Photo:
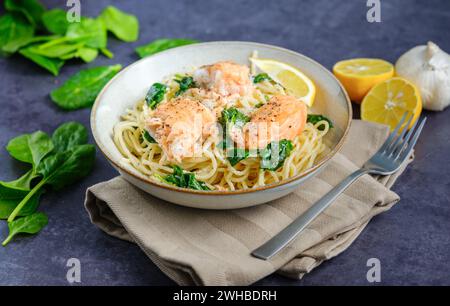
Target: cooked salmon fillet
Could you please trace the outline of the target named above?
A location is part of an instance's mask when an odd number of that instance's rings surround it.
[[[201,152],[202,145],[208,136],[212,135],[216,132],[216,128],[215,124],[216,120],[214,113],[198,101],[183,97],[160,104],[152,115],[146,121],[146,126],[149,132],[158,143],[171,161],[181,162],[183,158],[199,156]]]
[[[222,61],[211,65],[203,66],[193,72],[193,76],[195,83],[205,89],[213,91],[225,98],[232,99],[250,94],[255,90],[250,76],[250,71],[248,67],[244,65],[240,65],[230,61]]]
[[[237,128],[232,129],[230,133],[231,138],[237,143],[239,147],[245,147],[251,149],[261,149],[266,147],[270,142],[284,140],[282,139],[292,140],[297,136],[301,134],[305,127],[307,116],[307,108],[305,104],[294,97],[283,95],[275,95],[267,103],[253,113],[250,121],[244,126],[242,130]]]

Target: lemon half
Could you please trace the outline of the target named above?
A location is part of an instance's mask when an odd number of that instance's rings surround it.
[[[304,102],[307,106],[311,107],[313,105],[316,93],[316,88],[312,80],[310,79],[298,69],[288,64],[271,59],[250,58],[251,62],[257,66],[261,70],[266,73],[275,81],[282,85],[288,92]]]
[[[413,115],[409,129],[420,116],[422,109],[422,102],[420,94],[416,86],[403,78],[396,77],[385,81],[373,87],[364,99],[361,105],[361,118],[364,120],[389,125],[392,131],[395,128],[403,116],[405,112],[407,112]],[[404,125],[406,124],[406,119]]]
[[[340,81],[347,91],[352,101],[360,102],[372,87],[383,81],[393,77],[394,73],[394,66],[389,62],[379,59],[358,58],[349,60],[341,61],[335,64],[333,68],[333,72]]]

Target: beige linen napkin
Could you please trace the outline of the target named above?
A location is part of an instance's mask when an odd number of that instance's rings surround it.
[[[212,211],[187,208],[171,204],[147,194],[128,183],[120,177],[90,187],[87,191],[85,206],[93,223],[110,235],[136,243],[159,268],[180,285],[249,285],[274,272],[295,278],[300,278],[324,261],[341,253],[356,239],[372,217],[391,208],[400,198],[389,189],[412,158],[395,174],[381,179],[365,175],[353,184],[292,243],[269,261],[265,261],[250,256],[251,251],[265,242],[301,214],[329,190],[372,156],[385,140],[389,132],[387,127],[355,120],[343,148],[319,175],[309,180],[293,193],[278,200],[254,207],[230,211]]]

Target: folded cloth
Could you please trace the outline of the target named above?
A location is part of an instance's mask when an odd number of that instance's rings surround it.
[[[412,157],[393,175],[381,178],[365,175],[354,183],[327,209],[316,219],[288,246],[270,260],[265,261],[251,256],[251,251],[267,241],[307,209],[335,185],[358,168],[375,153],[390,133],[387,127],[371,123],[354,120],[347,139],[341,151],[332,159],[320,174],[310,179],[291,194],[280,199],[254,207],[227,211],[200,210],[171,204],[141,191],[120,177],[93,186],[87,189],[85,206],[93,223],[108,234],[137,244],[162,271],[180,285],[249,285],[274,272],[298,279],[325,261],[343,252],[356,239],[372,217],[391,208],[400,197],[389,189],[410,161]]]

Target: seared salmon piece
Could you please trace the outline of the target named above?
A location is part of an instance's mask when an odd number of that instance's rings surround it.
[[[203,66],[195,71],[193,74],[194,81],[200,86],[205,89],[213,91],[225,98],[230,99],[234,99],[240,96],[245,96],[253,93],[254,87],[250,76],[250,72],[248,67],[244,65],[240,65],[229,61],[223,61],[211,65]]]
[[[250,122],[245,125],[242,130],[232,129],[230,136],[237,144],[240,148],[244,144],[247,149],[261,149],[266,147],[270,142],[284,140],[282,139],[292,140],[297,136],[301,134],[305,126],[307,118],[307,107],[303,102],[291,96],[281,95],[275,95],[267,103],[258,109],[252,114]]]
[[[181,162],[183,158],[199,156],[201,154],[202,144],[207,137],[216,133],[216,119],[212,111],[198,101],[183,97],[160,104],[151,116],[146,121],[146,127],[151,135],[158,143],[171,161]]]

